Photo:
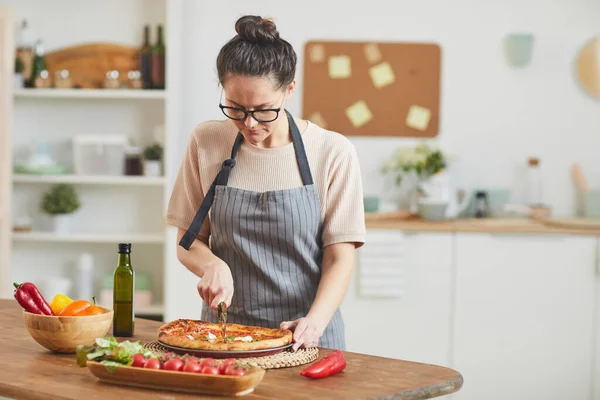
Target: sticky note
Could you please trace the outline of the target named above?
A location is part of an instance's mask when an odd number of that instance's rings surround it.
[[[324,61],[325,59],[325,49],[323,45],[321,44],[315,44],[311,46],[310,51],[310,58],[311,62],[315,63],[319,63]]]
[[[395,76],[391,66],[388,62],[384,62],[370,68],[369,71],[374,86],[379,89],[395,82]]]
[[[382,59],[382,55],[378,45],[375,43],[370,43],[365,45],[363,49],[364,51],[365,56],[367,60],[370,64],[374,64],[378,62]]]
[[[419,130],[423,131],[427,129],[429,123],[431,118],[431,111],[427,108],[416,105],[411,105],[408,112],[405,123],[409,127]]]
[[[323,128],[327,127],[326,126],[326,123],[321,113],[317,112],[315,112],[311,114],[308,119],[315,124]]]
[[[361,100],[348,107],[345,111],[345,113],[352,125],[356,128],[360,127],[372,120],[373,116],[367,104],[362,100]]]
[[[351,61],[349,56],[343,55],[329,57],[328,65],[329,67],[329,74],[330,78],[335,79],[340,79],[349,78],[351,75]]]

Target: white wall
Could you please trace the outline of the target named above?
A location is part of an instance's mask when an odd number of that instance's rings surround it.
[[[444,1],[371,0],[351,8],[348,3],[307,0],[300,3],[260,0],[251,2],[223,1],[217,8],[213,2],[188,0],[185,4],[183,72],[186,80],[181,138],[182,150],[194,125],[206,119],[220,118],[215,60],[220,47],[235,34],[234,23],[239,16],[248,13],[274,17],[282,36],[294,46],[299,57],[298,77],[299,89],[302,84],[303,45],[307,40],[368,40],[436,42],[442,46],[442,78],[441,113],[439,141],[446,149],[460,158],[454,167],[456,181],[469,187],[514,187],[520,185],[515,179],[528,156],[541,156],[544,176],[544,194],[558,216],[574,213],[574,193],[569,172],[571,162],[581,163],[592,187],[600,187],[600,164],[595,162],[600,143],[600,100],[588,97],[580,89],[574,76],[574,61],[578,50],[591,36],[600,35],[600,3],[588,0],[466,0]],[[414,142],[410,139],[353,138],[357,145],[366,193],[380,193],[383,189],[383,179],[378,173],[380,156],[372,157],[377,153],[387,156],[397,145]],[[526,69],[513,69],[504,62],[502,39],[508,32],[532,31],[535,40],[532,63]],[[293,113],[301,114],[301,94],[300,89],[287,105]]]

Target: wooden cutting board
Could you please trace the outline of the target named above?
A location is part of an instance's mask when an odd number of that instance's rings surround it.
[[[106,73],[111,70],[119,70],[119,79],[123,85],[128,81],[127,73],[132,70],[139,70],[139,49],[118,44],[110,43],[92,43],[67,47],[47,53],[45,57],[47,68],[52,79],[55,72],[64,69],[69,71],[74,87],[89,88],[102,88]]]
[[[572,229],[581,229],[600,230],[600,219],[586,218],[549,218],[540,220],[544,224],[550,226],[561,228]]]

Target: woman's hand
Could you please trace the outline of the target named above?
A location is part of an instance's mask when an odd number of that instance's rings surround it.
[[[204,274],[197,286],[200,296],[212,309],[216,311],[220,302],[224,301],[228,307],[230,306],[234,290],[233,285],[233,280],[230,268],[225,262],[220,260],[204,267]]]
[[[293,331],[293,338],[294,344],[291,350],[295,352],[299,348],[317,347],[319,338],[323,335],[324,329],[319,326],[307,316],[293,321],[285,321],[280,324],[280,329],[284,330],[289,329]]]

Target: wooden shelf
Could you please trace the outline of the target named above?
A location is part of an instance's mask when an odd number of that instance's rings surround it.
[[[47,89],[19,89],[14,91],[14,98],[50,98],[103,99],[154,99],[158,100],[166,98],[166,91],[162,90],[121,89],[57,89],[49,88]]]
[[[75,243],[108,243],[129,242],[137,244],[164,244],[164,236],[160,234],[141,234],[137,233],[129,234],[122,234],[82,233],[60,234],[52,232],[40,232],[32,231],[30,232],[13,232],[12,237],[14,241],[31,242],[52,242]]]
[[[46,184],[59,183],[82,184],[102,185],[149,186],[162,186],[165,182],[164,177],[129,176],[104,176],[82,175],[46,175],[24,174],[13,174],[13,182],[22,183],[37,183]]]

